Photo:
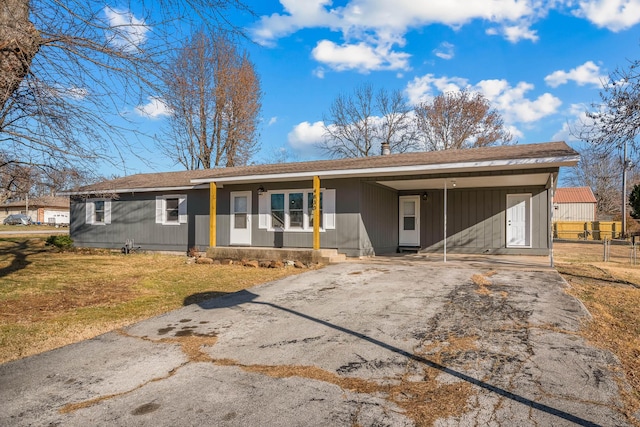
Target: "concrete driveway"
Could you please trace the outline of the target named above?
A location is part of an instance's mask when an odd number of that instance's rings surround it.
[[[541,267],[521,267],[464,262],[434,263],[393,258],[371,262],[334,265],[184,308],[84,342],[0,366],[0,425],[62,425],[66,426],[113,425],[318,426],[412,426],[533,425],[558,426],[629,425],[622,413],[615,359],[610,353],[591,347],[575,333],[587,312],[578,301],[564,293],[565,283],[555,271]]]

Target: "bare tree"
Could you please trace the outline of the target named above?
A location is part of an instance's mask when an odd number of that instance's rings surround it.
[[[26,165],[20,162],[16,162],[6,159],[8,158],[0,153],[0,205],[8,200],[22,200],[27,196],[31,197],[52,196],[58,192],[67,189],[72,189],[88,183],[87,178],[83,172],[75,169],[60,169],[60,170],[31,165]]]
[[[17,196],[18,195],[23,195],[28,192],[31,186],[31,168],[9,160],[6,160],[0,153],[0,204]]]
[[[262,96],[258,76],[247,54],[239,52],[235,42],[222,34],[209,34],[201,30],[179,50],[167,68],[164,76],[165,88],[163,98],[171,112],[169,137],[159,143],[164,153],[187,169],[193,169],[245,165],[257,150],[257,129]]]
[[[432,151],[489,146],[499,143],[505,144],[511,141],[512,135],[505,129],[502,117],[496,110],[491,108],[490,102],[481,94],[463,91],[441,93],[429,102],[423,102],[415,107],[416,125],[426,151]]]
[[[583,125],[576,133],[578,137],[593,144],[605,151],[622,148],[625,144],[629,144],[632,149],[637,152],[640,148],[639,142],[636,137],[640,131],[640,59],[631,62],[627,68],[619,68],[610,74],[608,82],[604,82],[602,91],[600,92],[601,102],[593,105],[596,110],[587,112],[587,116],[590,122]]]
[[[621,174],[617,173],[622,167],[622,158],[614,152],[601,150],[597,145],[589,144],[580,153],[580,161],[576,167],[569,169],[569,174],[566,181],[571,186],[587,186],[591,188],[597,201],[597,218],[621,218]],[[640,173],[635,167],[630,170],[630,183],[640,183]]]
[[[158,64],[179,42],[181,29],[188,27],[189,21],[197,21],[197,25],[206,25],[234,30],[224,16],[231,9],[248,10],[239,0],[166,0],[134,2],[129,5],[136,11],[111,8],[101,0],[1,0],[0,5],[0,148],[12,161],[58,169],[90,163],[98,158],[111,159],[116,164],[136,150],[128,150],[127,143],[135,145],[134,126],[125,124],[126,130],[116,126],[114,118],[121,122],[120,111],[125,111],[157,94]]]
[[[404,152],[414,149],[416,140],[411,119],[411,111],[400,91],[389,92],[383,89],[375,92],[371,84],[363,84],[355,89],[352,94],[341,94],[332,103],[329,110],[328,116],[324,118],[325,128],[325,137],[323,142],[319,144],[319,148],[333,157],[365,157],[379,154],[381,143],[389,143],[392,152]]]

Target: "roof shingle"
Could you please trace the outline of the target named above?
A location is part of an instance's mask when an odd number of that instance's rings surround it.
[[[430,152],[418,152],[332,160],[324,160],[290,163],[270,164],[176,172],[138,174],[101,182],[78,189],[78,193],[114,191],[120,189],[139,189],[184,187],[193,186],[192,179],[208,179],[279,174],[283,175],[300,173],[371,169],[422,165],[426,166],[485,161],[552,158],[558,158],[579,155],[564,142],[552,142],[535,144],[500,146]]]

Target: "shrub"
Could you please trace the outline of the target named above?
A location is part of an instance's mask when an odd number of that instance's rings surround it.
[[[73,245],[73,241],[68,235],[64,234],[58,235],[52,235],[47,238],[46,243],[47,245],[51,245],[56,247],[60,249],[70,249]]]

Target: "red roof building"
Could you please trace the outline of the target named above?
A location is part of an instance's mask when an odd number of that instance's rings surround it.
[[[557,188],[554,193],[553,200],[554,210],[553,217],[554,221],[596,221],[596,207],[597,201],[590,187],[568,187],[566,188]]]

